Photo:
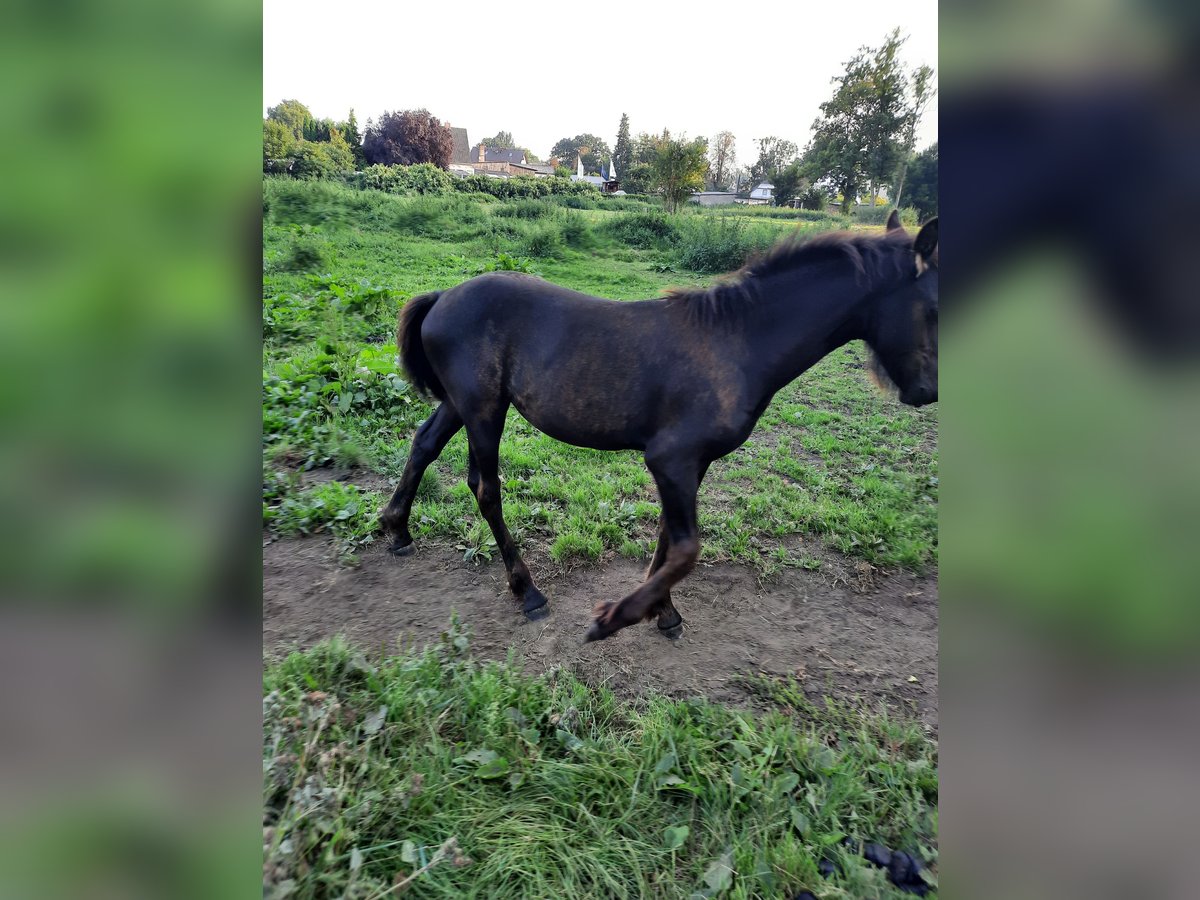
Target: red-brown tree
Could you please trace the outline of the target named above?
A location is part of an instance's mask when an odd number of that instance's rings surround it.
[[[384,112],[377,121],[368,123],[363,141],[363,152],[369,164],[404,165],[431,163],[444,169],[448,168],[453,151],[453,136],[450,126],[442,123],[424,109],[396,112]]]

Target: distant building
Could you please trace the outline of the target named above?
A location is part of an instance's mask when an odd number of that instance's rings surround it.
[[[471,161],[470,156],[470,146],[466,128],[451,128],[453,139],[453,149],[450,161],[450,165],[469,165]]]
[[[581,156],[577,155],[576,162],[576,175],[571,176],[572,181],[592,184],[605,193],[616,193],[620,188],[614,161],[610,159],[607,166],[601,166],[601,175],[584,175],[584,169]]]
[[[543,164],[532,163],[523,149],[517,148],[489,148],[482,142],[471,151],[468,164],[472,166],[478,174],[486,174],[506,176],[517,176],[546,177],[553,174],[553,168]]]
[[[750,205],[767,205],[774,201],[773,194],[774,188],[773,184],[764,181],[755,186],[751,191],[747,203]]]

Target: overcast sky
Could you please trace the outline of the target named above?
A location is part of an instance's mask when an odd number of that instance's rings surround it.
[[[736,135],[738,164],[749,164],[758,157],[753,139],[775,134],[805,147],[820,104],[832,94],[831,80],[861,45],[877,46],[894,26],[910,37],[901,54],[908,69],[925,63],[937,70],[937,3],[933,0],[890,0],[809,4],[749,0],[728,4],[610,0],[588,4],[459,0],[441,3],[286,0],[264,0],[264,110],[284,99],[299,99],[319,118],[344,119],[353,106],[361,127],[383,111],[425,107],[444,122],[467,129],[472,144],[503,129],[543,159],[558,139],[591,132],[614,145],[621,113],[629,113],[631,134],[670,129],[673,135],[706,136],[728,129]],[[918,148],[937,140],[936,97],[919,127]],[[637,37],[616,38],[619,26],[631,22]]]

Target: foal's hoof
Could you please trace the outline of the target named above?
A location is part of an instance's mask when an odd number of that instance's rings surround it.
[[[587,630],[584,637],[584,644],[589,643],[594,641],[601,640],[609,635],[600,621],[594,621]]]
[[[683,633],[683,628],[682,619],[675,624],[667,627],[658,626],[660,633],[665,637],[673,641],[679,639]]]
[[[682,618],[676,610],[673,620],[665,622],[660,617],[657,627],[661,634],[671,640],[677,640],[683,634],[683,622]]]
[[[548,605],[547,598],[535,587],[531,586],[526,589],[522,609],[528,621],[536,621],[547,617],[550,611]]]
[[[400,557],[410,556],[415,550],[415,543],[410,539],[407,543],[393,542],[388,549],[393,556]]]

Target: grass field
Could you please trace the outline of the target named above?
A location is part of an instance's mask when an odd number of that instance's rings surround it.
[[[406,889],[406,896],[455,898],[790,897],[807,888],[824,898],[905,896],[843,841],[872,841],[915,852],[927,864],[936,862],[937,751],[916,728],[847,706],[813,707],[796,685],[760,680],[751,686],[781,710],[761,717],[704,702],[656,700],[634,706],[560,671],[533,678],[511,665],[477,664],[469,656],[469,637],[452,624],[438,646],[373,663],[336,640],[270,667],[264,679],[264,877],[266,896],[376,898],[431,863]],[[828,879],[817,868],[826,859],[838,868]],[[453,837],[455,845],[439,858],[438,851]]]
[[[749,678],[746,686],[771,713],[736,712],[704,701],[621,700],[560,670],[529,677],[516,665],[478,664],[470,655],[469,636],[454,622],[438,646],[370,660],[338,640],[266,666],[264,681],[264,891],[267,896],[380,898],[418,871],[405,893],[423,897],[790,897],[803,888],[829,898],[903,896],[842,840],[880,842],[937,863],[937,750],[917,725],[849,705],[812,706],[796,683]],[[841,217],[690,210],[674,218],[632,198],[606,208],[603,198],[499,201],[483,195],[402,197],[336,185],[267,179],[264,185],[263,376],[263,526],[278,535],[334,534],[342,565],[355,565],[357,549],[375,540],[376,513],[403,467],[412,433],[432,409],[411,390],[395,361],[395,313],[407,298],[495,269],[523,270],[601,297],[640,300],[674,286],[704,284],[783,236],[846,226]],[[910,409],[877,392],[863,372],[864,348],[852,345],[835,352],[777,395],[746,445],[713,465],[700,493],[703,558],[752,565],[763,579],[791,566],[819,570],[830,551],[879,565],[929,573],[937,566],[937,408]],[[505,517],[526,558],[567,567],[621,556],[645,560],[653,548],[658,501],[640,456],[568,447],[536,432],[513,412],[500,449]],[[457,548],[467,560],[491,559],[495,545],[466,485],[466,444],[460,432],[424,478],[412,518],[417,539]],[[823,858],[838,864],[832,878],[817,874]]]
[[[670,219],[654,209],[572,210],[546,200],[497,201],[459,197],[404,198],[331,185],[267,180],[265,191],[264,359],[265,525],[287,535],[328,528],[340,536],[345,553],[372,539],[372,517],[385,497],[352,487],[356,472],[399,478],[412,434],[431,408],[411,392],[395,362],[395,312],[404,299],[419,292],[448,288],[482,271],[505,267],[534,272],[565,286],[618,300],[655,296],[670,286],[705,284],[714,270],[735,269],[748,253],[797,230],[816,232],[842,223],[835,217],[807,219],[715,215],[710,209]],[[873,563],[927,570],[936,563],[937,459],[935,410],[907,408],[875,391],[861,370],[864,350],[853,344],[836,352],[778,394],[747,445],[714,465],[700,493],[704,559],[747,562],[767,573],[788,565],[816,565],[813,559],[788,550],[782,538],[798,532]],[[506,521],[523,551],[571,564],[615,553],[638,558],[650,553],[658,511],[653,484],[635,453],[606,453],[566,446],[536,432],[513,411],[500,449]],[[465,484],[466,443],[460,432],[427,476],[414,511],[414,535],[453,543],[468,554],[490,555],[493,542]],[[351,484],[303,489],[296,471],[330,466]]]

